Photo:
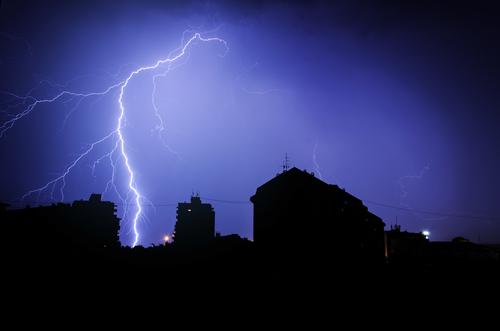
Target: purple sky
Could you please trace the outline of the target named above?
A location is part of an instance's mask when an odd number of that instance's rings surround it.
[[[138,189],[157,207],[145,206],[145,217],[139,225],[142,245],[161,242],[164,234],[173,231],[176,203],[189,200],[192,191],[210,199],[245,201],[249,203],[214,203],[217,231],[252,238],[252,206],[248,200],[259,186],[277,174],[286,151],[295,166],[308,170],[364,200],[371,211],[383,218],[388,227],[396,221],[409,231],[430,230],[432,240],[448,240],[459,235],[480,242],[500,242],[500,65],[500,33],[499,10],[487,2],[457,3],[365,1],[288,3],[259,1],[236,5],[226,1],[163,2],[159,1],[87,1],[62,5],[55,1],[41,5],[35,1],[1,1],[0,18],[0,90],[25,95],[35,86],[32,96],[49,99],[64,89],[79,92],[99,91],[124,79],[136,68],[153,63],[181,45],[184,30],[204,32],[203,36],[223,38],[228,44],[228,53],[220,43],[195,43],[187,56],[156,84],[156,103],[167,127],[161,140],[154,129],[158,124],[151,101],[154,73],[144,73],[130,81],[123,100],[127,110],[127,125],[123,130]],[[76,100],[65,99],[38,106],[0,139],[0,200],[11,201],[57,177],[91,143],[113,129],[118,113],[117,92],[105,96],[83,99],[76,109]],[[86,199],[93,192],[103,192],[112,170],[104,159],[92,173],[91,164],[111,147],[112,143],[102,145],[76,165],[66,179],[65,200]],[[1,124],[23,109],[13,97],[0,94]],[[133,242],[128,213],[122,226],[121,241],[125,246]],[[124,193],[126,177],[123,167],[117,166],[117,188]],[[52,187],[39,196],[40,202],[50,202]],[[104,199],[120,202],[116,194],[109,190]],[[31,195],[24,204],[36,205],[37,195]],[[54,192],[54,200],[60,200],[59,183]],[[401,210],[435,211],[431,214]],[[456,217],[452,214],[469,215],[474,217]]]

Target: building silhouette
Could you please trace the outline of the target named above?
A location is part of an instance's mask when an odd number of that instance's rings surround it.
[[[10,205],[6,203],[4,203],[0,201],[0,214],[4,213]]]
[[[250,199],[254,207],[254,241],[258,249],[277,261],[289,259],[304,261],[314,261],[322,263],[327,260],[334,262],[384,262],[384,224],[380,218],[369,212],[360,200],[337,186],[328,184],[315,177],[314,174],[294,168],[289,170],[284,166],[284,171],[266,183],[256,189],[256,193]]]
[[[215,212],[211,205],[207,203],[202,203],[199,196],[191,196],[191,201],[189,202],[179,203],[177,209],[177,219],[174,232],[174,244],[177,246],[203,246],[207,245],[213,241],[215,237]]]
[[[92,194],[88,201],[75,201],[71,204],[59,203],[46,206],[32,207],[10,210],[5,208],[1,214],[1,225],[5,234],[2,244],[11,247],[25,247],[52,248],[62,251],[69,248],[98,249],[108,247],[119,247],[119,219],[116,215],[116,208],[114,202],[102,201],[100,194]]]
[[[416,233],[405,231],[401,231],[401,226],[399,225],[391,226],[390,231],[386,231],[386,253],[389,263],[416,263],[422,261],[428,247],[429,241],[422,232]]]
[[[471,264],[481,264],[485,265],[493,263],[500,266],[500,247],[493,245],[483,245],[474,243],[463,237],[454,237],[451,241],[445,242],[440,241],[428,242],[427,261],[436,265],[441,265],[458,264],[462,265]]]

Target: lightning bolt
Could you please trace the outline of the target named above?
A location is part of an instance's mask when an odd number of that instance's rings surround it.
[[[410,204],[405,202],[409,194],[407,186],[409,182],[414,181],[421,181],[424,177],[427,172],[430,171],[430,164],[426,164],[420,171],[417,175],[406,175],[399,178],[397,182],[399,186],[400,190],[400,200],[399,204],[410,212],[416,220],[425,220],[419,214],[412,211]]]
[[[81,161],[94,151],[97,146],[114,139],[114,143],[109,151],[94,161],[91,167],[93,176],[97,166],[102,161],[108,159],[112,170],[111,177],[107,183],[104,192],[113,189],[124,206],[124,216],[128,214],[128,201],[132,200],[132,205],[135,209],[132,219],[132,229],[134,236],[132,247],[136,246],[140,240],[139,224],[141,217],[148,219],[143,213],[143,203],[148,201],[140,191],[136,181],[136,175],[132,166],[127,149],[127,145],[123,130],[126,124],[126,108],[124,102],[124,97],[129,84],[132,79],[143,72],[166,68],[163,72],[153,76],[152,105],[159,124],[155,129],[161,138],[165,128],[163,119],[155,102],[156,84],[158,79],[165,76],[172,69],[173,65],[189,55],[187,51],[195,41],[206,42],[216,42],[222,44],[225,50],[223,56],[229,51],[226,41],[217,37],[203,38],[200,33],[195,33],[185,42],[183,32],[183,41],[181,47],[169,53],[166,58],[157,60],[154,64],[140,67],[130,72],[126,78],[108,87],[101,91],[85,93],[81,93],[68,90],[62,90],[50,98],[39,99],[32,95],[35,88],[29,91],[27,95],[23,96],[8,92],[1,92],[16,100],[16,106],[24,106],[25,108],[15,115],[7,113],[9,119],[0,125],[0,139],[21,120],[35,110],[38,105],[57,102],[65,103],[76,99],[76,103],[66,118],[77,108],[83,99],[93,97],[101,97],[107,95],[111,92],[117,90],[119,95],[117,101],[119,108],[118,115],[114,129],[90,144],[68,165],[60,175],[40,187],[27,192],[22,196],[23,200],[35,194],[39,197],[41,193],[51,189],[51,198],[54,199],[54,191],[59,185],[60,200],[64,202],[64,191],[66,184],[66,178]],[[126,196],[121,195],[115,184],[115,174],[117,163],[120,159],[126,170],[128,188]],[[172,152],[174,151],[165,144]]]
[[[413,180],[422,180],[426,172],[427,173],[430,169],[430,164],[425,165],[420,171],[418,175],[408,175],[400,177],[397,182],[400,188],[401,193],[400,196],[400,205],[404,206],[405,207],[409,208],[411,207],[403,202],[407,197],[409,193],[407,189],[407,185],[408,181]]]
[[[317,161],[317,151],[318,143],[316,142],[314,146],[313,151],[312,157],[315,168],[315,171],[318,175],[319,179],[323,180],[323,177],[321,173],[319,164]]]

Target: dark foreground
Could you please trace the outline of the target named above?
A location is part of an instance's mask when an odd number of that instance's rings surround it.
[[[379,265],[340,264],[333,261],[294,262],[271,258],[245,245],[228,251],[215,247],[198,251],[177,251],[173,248],[157,247],[146,249],[119,249],[115,251],[87,252],[68,251],[64,254],[40,250],[35,252],[11,255],[3,260],[2,294],[4,323],[12,318],[15,324],[30,326],[34,319],[38,325],[60,325],[63,329],[108,327],[113,329],[122,327],[144,329],[182,325],[187,329],[225,325],[236,330],[252,327],[260,330],[289,329],[348,329],[367,326],[374,329],[389,326],[398,327],[430,323],[448,328],[451,322],[459,322],[463,317],[474,323],[495,319],[498,314],[498,298],[500,294],[500,268],[498,264],[473,264],[453,263],[437,265],[414,264],[406,265],[383,264]]]
[[[229,298],[236,301],[258,300],[264,304],[275,301],[287,303],[303,298],[323,297],[338,300],[356,301],[360,304],[375,301],[392,305],[424,299],[429,305],[434,300],[446,301],[453,297],[462,300],[496,300],[500,287],[500,262],[447,260],[433,261],[428,260],[396,263],[364,264],[349,261],[323,260],[315,258],[296,260],[292,257],[272,257],[256,250],[251,242],[239,241],[235,243],[217,243],[209,247],[194,249],[181,248],[170,246],[104,249],[97,251],[78,249],[4,249],[2,260],[3,296],[45,295],[66,297],[70,299],[88,297],[107,302],[123,299],[141,302],[153,299],[168,302],[177,302],[195,297],[207,295],[212,298]]]

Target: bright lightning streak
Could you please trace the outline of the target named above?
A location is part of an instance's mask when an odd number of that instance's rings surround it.
[[[32,96],[33,89],[25,96],[21,96],[8,92],[4,93],[18,100],[20,104],[27,104],[26,108],[0,125],[0,139],[4,136],[15,124],[33,111],[40,104],[58,102],[67,102],[66,98],[70,99],[77,98],[77,103],[71,112],[79,105],[82,99],[92,97],[106,95],[115,89],[119,89],[118,101],[119,111],[115,129],[93,143],[71,163],[67,166],[62,174],[39,188],[30,191],[23,195],[22,200],[33,194],[39,194],[52,187],[51,199],[55,198],[53,194],[55,187],[59,184],[60,198],[64,201],[64,189],[66,185],[66,178],[74,167],[78,165],[81,160],[89,155],[97,145],[101,144],[113,137],[117,138],[113,148],[107,153],[96,160],[92,166],[92,175],[100,161],[109,158],[112,170],[111,179],[106,183],[105,193],[111,186],[124,204],[125,214],[127,215],[129,194],[131,191],[135,212],[132,219],[134,238],[132,247],[136,246],[140,240],[139,224],[143,211],[142,201],[148,201],[140,192],[136,182],[136,176],[127,153],[126,142],[123,132],[126,114],[126,108],[124,102],[125,92],[131,80],[136,76],[146,71],[153,71],[167,64],[167,69],[161,74],[154,75],[153,82],[152,102],[155,114],[159,121],[158,129],[160,136],[164,128],[164,123],[154,99],[157,79],[166,75],[171,70],[171,65],[186,56],[188,48],[196,41],[221,43],[225,48],[225,53],[229,50],[226,41],[217,37],[207,38],[202,37],[200,33],[194,33],[175,54],[171,53],[166,58],[156,61],[153,65],[140,67],[130,73],[125,79],[114,84],[99,92],[81,93],[63,90],[51,98],[39,99]],[[127,179],[128,192],[125,198],[119,193],[114,181],[117,160],[113,162],[113,156],[118,151],[126,169],[128,180]]]

